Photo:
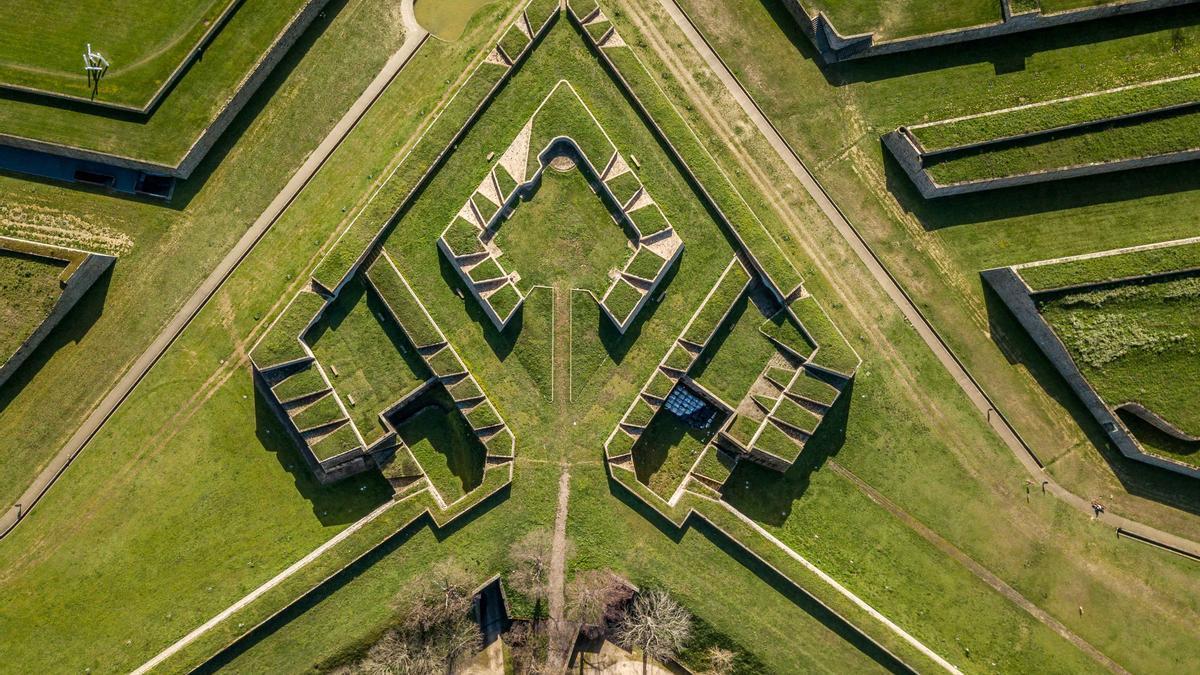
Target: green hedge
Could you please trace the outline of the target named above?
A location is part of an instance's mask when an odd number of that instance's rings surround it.
[[[605,181],[605,185],[607,186],[621,206],[625,206],[643,184],[631,170]]]
[[[439,377],[443,377],[460,374],[466,372],[466,368],[452,350],[447,346],[429,358],[427,361],[432,371]]]
[[[816,347],[804,335],[792,320],[786,311],[782,310],[761,324],[760,331],[789,349],[795,354],[802,358],[807,358],[811,356]]]
[[[823,381],[805,373],[797,377],[787,392],[828,406],[833,404],[840,393],[837,388]]]
[[[812,434],[820,423],[822,418],[799,404],[785,397],[775,411],[772,416],[791,426],[807,433]]]
[[[795,461],[802,449],[802,445],[782,431],[773,424],[767,422],[754,445],[754,449],[767,453],[790,463]]]
[[[321,377],[320,373],[316,367],[311,366],[291,375],[274,386],[272,390],[277,400],[283,403],[304,397],[329,388],[328,383]]]
[[[351,426],[348,422],[322,438],[317,443],[309,445],[311,450],[319,462],[332,458],[361,446]]]
[[[741,295],[750,279],[744,268],[739,264],[734,264],[719,284],[684,335],[684,339],[696,344],[705,345],[720,325],[721,320]]]
[[[609,309],[619,322],[624,323],[629,317],[644,294],[636,288],[623,279],[619,279],[604,299],[605,306]]]
[[[305,407],[297,413],[289,413],[297,429],[304,431],[346,418],[334,395],[330,393]]]
[[[508,318],[521,302],[521,297],[513,284],[507,283],[488,296],[486,299],[498,316],[504,321]]]

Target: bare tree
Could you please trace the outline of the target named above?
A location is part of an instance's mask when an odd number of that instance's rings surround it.
[[[623,615],[626,604],[632,599],[634,593],[633,588],[611,571],[589,570],[576,575],[566,589],[566,618],[583,626],[583,631],[586,636],[593,639],[606,633],[609,625],[618,622]]]
[[[712,646],[707,651],[707,657],[709,664],[708,675],[729,675],[733,672],[733,668],[736,656],[734,652],[717,646]]]
[[[681,651],[691,635],[692,621],[690,613],[662,590],[652,590],[638,594],[630,610],[618,626],[616,633],[617,642],[628,649],[639,648],[643,651],[643,673],[646,673],[649,657],[662,661],[672,658]]]
[[[385,634],[364,657],[344,671],[351,673],[397,673],[410,674],[449,673],[458,657],[472,654],[480,648],[482,637],[478,626],[470,615],[472,601],[470,577],[462,567],[451,559],[435,564],[425,576],[415,581],[411,591],[401,596],[397,604],[402,617],[399,623]]]
[[[508,582],[512,588],[533,601],[545,601],[548,597],[549,579],[553,540],[551,532],[544,527],[531,531],[512,544],[509,551],[509,557],[512,570],[508,578]]]

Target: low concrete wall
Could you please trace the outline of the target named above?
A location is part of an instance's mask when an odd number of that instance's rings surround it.
[[[66,282],[59,298],[47,317],[0,368],[0,387],[4,384],[31,355],[50,333],[62,320],[102,274],[108,270],[117,259],[113,256],[94,253],[90,253]]]
[[[1035,30],[1190,4],[1198,0],[1117,0],[1105,5],[1068,11],[1047,15],[1035,12],[1007,16],[993,23],[892,40],[876,40],[873,33],[845,36],[839,33],[829,18],[823,13],[810,14],[802,5],[801,0],[780,0],[812,42],[825,63],[830,63],[942,46],[997,37]]]
[[[940,184],[935,181],[924,166],[915,142],[904,128],[883,135],[882,140],[923,197],[927,199],[939,198],[1070,179],[1172,164],[1200,159],[1200,148],[1191,149],[1175,152],[1121,160],[1068,167],[1004,177],[949,184]]]
[[[1144,452],[1130,432],[1082,374],[1067,350],[1037,309],[1027,285],[1011,267],[984,270],[980,275],[1010,310],[1035,343],[1080,399],[1124,457],[1200,480],[1200,470]]]
[[[188,178],[219,138],[294,44],[330,0],[310,0],[277,37],[268,50],[247,74],[235,92],[175,166],[141,159],[113,152],[105,152],[9,134],[0,133],[0,144],[46,154],[183,179]]]

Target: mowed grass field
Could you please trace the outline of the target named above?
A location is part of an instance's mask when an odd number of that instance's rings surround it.
[[[7,134],[103,152],[174,167],[231,98],[245,76],[306,0],[245,0],[206,48],[203,57],[191,65],[151,115],[100,114],[75,106],[53,106],[35,98],[19,96],[0,97],[0,130]],[[78,43],[69,53],[79,65],[79,86],[87,87],[81,64],[85,38],[77,37]],[[294,47],[302,51],[307,43],[329,25],[328,19],[315,19],[309,39],[303,39]],[[83,2],[62,7],[109,7],[106,11],[121,12],[126,3]],[[380,28],[400,25],[398,7],[381,15]],[[110,86],[118,94],[121,80],[114,76],[111,86],[107,77],[101,81],[98,98],[106,96]],[[326,17],[334,17],[347,2],[336,0],[325,11]],[[285,74],[294,66],[296,57],[288,56],[279,70]],[[109,54],[95,39],[92,47]],[[140,0],[136,5],[149,8],[150,3]],[[135,18],[126,19],[130,25],[138,24]],[[122,64],[114,61],[114,73]]]
[[[69,317],[0,392],[0,503],[7,509],[107,391],[222,256],[254,221],[307,155],[402,40],[400,26],[388,22],[392,14],[373,0],[353,0],[330,7],[330,17],[346,17],[327,30],[325,39],[302,40],[294,57],[307,53],[305,72],[285,79],[286,68],[273,78],[232,128],[194,178],[177,189],[172,209],[150,202],[0,176],[0,233],[17,237],[55,236],[51,242],[121,255],[104,287],[96,285],[73,309]],[[339,73],[341,49],[356,49],[363,63],[352,78]],[[353,21],[371,25],[369,31],[349,27]],[[320,114],[311,100],[321,98]]]
[[[921,52],[822,69],[814,64],[805,38],[789,26],[790,18],[778,2],[758,3],[740,0],[703,3],[681,2],[775,124],[908,291],[1054,475],[1078,494],[1104,494],[1110,509],[1194,538],[1200,535],[1200,496],[1187,481],[1128,460],[1106,446],[1102,432],[1000,304],[986,295],[978,275],[982,269],[1195,235],[1195,223],[1185,215],[1200,206],[1200,185],[1193,170],[1185,165],[944,200],[923,201],[878,140],[882,134],[903,124],[937,120],[1194,72],[1200,41],[1195,7],[1088,24],[1086,32],[1068,29],[1044,31],[985,44]]]
[[[883,0],[799,0],[800,5],[813,14],[823,11],[840,34],[846,36],[864,33],[875,33],[876,41],[896,39],[999,22],[1002,18],[999,3],[988,0],[964,0],[948,3],[925,0],[903,0],[899,2],[887,2]]]
[[[252,389],[244,351],[307,278],[321,248],[355,213],[425,116],[444,93],[499,20],[495,14],[477,20],[468,46],[430,43],[327,165],[23,527],[0,545],[0,589],[9,601],[0,625],[0,645],[36,668],[131,668],[282,569],[385,498],[377,481],[365,479],[317,489]],[[656,145],[638,146],[639,161],[664,170],[649,185],[689,247],[661,305],[647,309],[636,339],[616,340],[569,294],[554,295],[555,327],[568,306],[571,331],[523,331],[512,346],[453,292],[454,272],[437,263],[435,212],[457,208],[487,168],[486,153],[519,129],[518,78],[550,70],[589,80],[588,99],[619,101],[619,94],[589,72],[590,56],[568,49],[562,24],[496,103],[498,115],[475,129],[384,245],[421,271],[420,291],[518,435],[517,480],[495,505],[442,532],[404,534],[386,549],[387,560],[354,577],[354,593],[330,595],[252,653],[277,670],[303,669],[378,634],[392,618],[390,595],[438,556],[457,552],[484,576],[503,566],[504,549],[526,529],[551,522],[559,471],[564,462],[573,475],[568,530],[578,549],[572,570],[613,567],[640,583],[662,582],[697,613],[776,669],[873,670],[860,641],[766,569],[699,527],[681,533],[663,524],[604,476],[600,445],[631,397],[681,326],[681,314],[716,278],[729,260],[725,238],[706,236],[712,217],[693,206]],[[1120,640],[1129,622],[1185,627],[1196,612],[1195,598],[1171,592],[1189,580],[1187,563],[1126,544],[1051,500],[1014,500],[1019,469],[899,315],[835,239],[810,250],[805,229],[787,229],[720,144],[711,143],[719,162],[708,174],[727,172],[796,258],[816,251],[801,270],[861,352],[873,354],[848,397],[850,414],[833,424],[811,467],[831,455],[892,495],[1078,630],[1082,620],[1069,619],[1082,599],[1096,640]],[[966,670],[986,670],[993,656],[1017,668],[1049,663],[1080,671],[1091,662],[948,558],[905,535],[879,506],[871,520],[884,535],[851,538],[863,502],[831,499],[813,505],[824,527],[845,530],[828,549],[808,548],[800,537],[790,542],[871,600]],[[554,347],[553,390],[561,393],[577,374],[560,348],[567,337],[592,337],[586,356],[594,366],[586,384],[548,402],[515,354]],[[1187,628],[1145,634],[1137,663],[1166,667],[1189,659]],[[764,487],[784,514],[801,510],[814,479],[797,472],[791,493]],[[647,132],[616,105],[597,109],[602,122],[635,138]],[[118,610],[84,622],[98,596]],[[797,221],[819,233],[810,205],[801,204]],[[955,592],[924,597],[926,576]],[[909,558],[898,590],[893,556]],[[961,621],[963,606],[983,608],[967,625]],[[160,565],[153,551],[170,551],[171,565]],[[966,627],[970,658],[956,645]],[[705,138],[716,135],[689,109]],[[41,601],[50,586],[57,588],[53,605]],[[863,627],[887,642],[878,624]],[[52,635],[59,650],[41,648]],[[621,23],[627,40],[640,38]]]
[[[65,267],[65,263],[0,249],[0,364],[8,360],[49,314],[61,293],[59,277]]]
[[[469,21],[484,7],[498,0],[416,0],[414,10],[418,23],[436,37],[443,40],[454,41],[461,37]]]
[[[679,586],[645,531],[674,532],[604,477],[597,459],[599,442],[620,416],[621,408],[599,404],[606,399],[629,400],[641,379],[626,378],[633,359],[643,360],[643,341],[662,339],[643,335],[619,364],[599,367],[589,381],[604,383],[598,399],[593,389],[576,390],[567,425],[520,386],[520,366],[511,364],[500,336],[489,339],[488,323],[472,311],[471,300],[461,301],[445,288],[450,274],[433,275],[424,256],[437,256],[428,244],[438,233],[429,211],[453,207],[453,193],[472,190],[479,177],[463,174],[471,159],[495,150],[478,136],[503,147],[505,135],[491,132],[487,116],[460,146],[461,162],[452,159],[421,200],[398,224],[385,246],[407,266],[413,283],[437,310],[438,320],[482,381],[508,416],[520,443],[516,495],[532,464],[539,473],[548,473],[539,462],[544,457],[553,461],[556,449],[572,463],[571,533],[577,543],[576,570],[610,565],[643,582],[663,582],[701,609],[710,607],[710,587]],[[790,488],[775,476],[740,475],[762,504],[744,500],[738,503],[770,527],[802,530],[801,521],[781,516],[811,508],[822,527],[844,533],[825,549],[789,533],[788,542],[809,555],[817,555],[837,579],[851,578],[854,590],[870,597],[883,612],[903,617],[904,626],[968,669],[987,668],[992,661],[1016,669],[1049,662],[1065,671],[1086,669],[1089,662],[1078,652],[912,534],[837,477],[822,472],[822,479],[836,484],[838,497],[819,500],[808,494],[814,466],[806,463],[789,476]],[[922,423],[929,411],[917,412],[886,377],[869,379],[850,419],[834,420],[813,462],[851,446],[866,454],[881,452],[874,438],[895,438],[899,447],[889,448],[889,461],[904,463],[953,453],[942,433],[965,440],[982,436],[982,422],[962,409],[953,413],[962,429],[950,432],[939,415],[934,429]],[[260,642],[233,664],[238,670],[267,662],[286,662],[297,668],[321,664],[338,653],[337,639],[357,644],[382,630],[392,616],[386,613],[362,624],[346,626],[336,620],[337,611],[352,613],[371,601],[367,585],[355,593],[347,587],[321,602],[322,608],[300,616]],[[888,344],[902,345],[924,375],[921,382],[949,400],[956,398],[952,383],[928,376],[936,367],[898,317],[886,323]],[[786,672],[800,660],[817,669],[847,667],[838,661],[808,661],[813,653],[787,639],[788,659],[775,669]],[[552,34],[526,67],[536,70],[541,56],[551,57],[560,72],[571,61]],[[762,612],[737,612],[735,616],[703,614],[739,640],[749,633],[728,623],[756,621]],[[773,665],[776,645],[752,638],[745,644]],[[703,574],[726,563],[706,555],[704,565],[687,565],[688,573]],[[288,657],[284,648],[306,636],[326,635]],[[956,499],[955,506],[985,520],[987,507]],[[972,481],[962,468],[938,467],[965,483]],[[906,476],[923,483],[923,489],[951,496],[928,479]],[[866,521],[878,530],[878,536],[856,537]],[[738,559],[737,551],[717,537],[720,552]],[[1057,505],[1051,502],[1034,507],[1044,519]],[[1002,448],[992,447],[991,462],[1008,460]],[[668,288],[668,297],[683,291],[678,285],[683,269]],[[629,508],[617,508],[614,516],[603,507],[614,499]],[[644,331],[664,320],[662,310],[647,321]],[[504,112],[509,111],[507,92],[494,104]],[[577,324],[572,333],[573,343],[588,333]],[[895,428],[898,419],[907,420],[902,429],[885,433],[884,426]],[[896,570],[895,556],[907,560],[904,570]],[[523,70],[512,86],[528,83]],[[913,579],[939,579],[936,587]],[[771,606],[755,594],[755,607]],[[963,633],[966,616],[971,617],[969,636]],[[590,86],[587,91],[602,96],[602,87]],[[673,558],[687,558],[677,546]],[[719,598],[718,605],[729,606],[729,598]],[[528,337],[523,327],[516,344]],[[401,566],[404,548],[395,553]]]
[[[812,206],[790,172],[760,138],[739,131],[750,122],[703,68],[695,53],[676,46],[685,39],[652,1],[619,1],[618,28],[632,24],[660,36],[647,41],[657,56],[670,49],[671,57],[651,67],[677,99],[697,108],[691,119],[710,119],[724,111],[732,119],[714,130],[725,143],[712,145],[719,157],[756,162],[745,178],[775,198],[775,207],[793,220],[777,236],[809,261],[802,268],[807,284],[865,359],[852,389],[844,439],[834,419],[828,444],[838,463],[967,553],[1090,642],[1128,667],[1143,662],[1169,668],[1161,648],[1123,642],[1113,627],[1140,625],[1139,634],[1162,636],[1160,621],[1177,621],[1196,610],[1185,605],[1166,609],[1181,596],[1169,593],[1151,608],[1138,593],[1121,589],[1116,578],[1135,579],[1139,588],[1181,588],[1190,584],[1184,562],[1112,544],[1112,530],[1098,531],[1064,506],[1023,494],[1027,475],[988,431],[981,414],[960,405],[961,393],[908,326],[892,323],[893,307],[853,259],[840,236]],[[717,3],[681,2],[856,225],[863,231],[961,355],[964,342],[996,356],[995,368],[976,373],[992,392],[998,382],[1029,377],[1011,366],[987,336],[988,316],[977,276],[983,261],[1012,257],[1045,258],[1039,252],[1089,247],[1091,239],[1171,238],[1193,226],[1168,214],[1149,194],[1141,203],[1150,216],[1131,229],[1128,205],[1080,207],[1085,213],[1029,213],[1014,223],[1000,216],[1004,209],[1025,213],[1062,191],[1028,191],[1029,202],[992,204],[977,199],[957,207],[958,221],[922,225],[910,212],[912,200],[888,207],[885,189],[904,174],[884,168],[879,136],[901,115],[921,119],[903,108],[937,107],[941,119],[954,104],[964,111],[994,108],[1018,84],[1037,81],[1056,91],[1083,84],[1068,77],[1074,71],[1100,72],[1114,64],[1094,65],[1069,52],[1025,50],[1034,65],[1045,59],[1061,80],[1019,70],[997,79],[994,65],[975,50],[952,49],[899,62],[881,60],[824,71],[814,65],[802,35],[780,31],[791,20],[779,5],[728,0]],[[1197,523],[1186,513],[1142,496],[1151,485],[1134,476],[1138,495],[1130,495],[1114,477],[1098,478],[1107,465],[1068,415],[1038,412],[1051,434],[1029,432],[1029,418],[1017,425],[1038,450],[1068,451],[1051,466],[1056,476],[1084,494],[1103,494],[1106,505],[1116,504],[1154,522],[1190,533]],[[1185,68],[1183,57],[1171,50],[1169,29],[1138,49],[1135,59],[1158,63],[1160,71]],[[1101,43],[1097,48],[1113,55],[1137,43],[1110,25],[1116,44]],[[1035,380],[1027,379],[1030,394],[1051,412],[1061,405],[1048,398]],[[1173,583],[1143,572],[1142,563],[1175,570]],[[1187,496],[1182,485],[1167,481],[1162,497]],[[1081,619],[1070,597],[1091,598]],[[965,298],[977,298],[980,306],[961,315]],[[1124,60],[1110,78],[1131,76]],[[975,255],[967,273],[954,265]],[[873,419],[893,421],[869,433]],[[1105,596],[1103,619],[1093,602]],[[880,237],[881,219],[895,229]],[[796,490],[803,490],[808,479],[799,472]],[[902,93],[931,91],[926,99]],[[1120,226],[1107,214],[1124,213]],[[803,539],[788,539],[803,553]],[[1195,631],[1183,623],[1176,623],[1182,633]],[[932,250],[936,258],[916,266]],[[1058,438],[1076,439],[1057,446]]]
[[[0,36],[0,83],[89,98],[93,92],[83,67],[83,57],[88,43],[112,64],[105,75],[96,100],[142,107],[185,59],[234,0],[135,0],[131,2],[98,2],[86,0],[51,4],[29,0],[14,0],[5,4],[5,30]]]

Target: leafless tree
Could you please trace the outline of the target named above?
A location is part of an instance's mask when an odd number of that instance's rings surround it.
[[[692,620],[690,613],[675,601],[665,591],[651,590],[639,594],[635,599],[631,608],[617,628],[616,641],[627,649],[640,648],[643,653],[643,674],[647,671],[648,658],[664,661],[678,654],[691,636]]]
[[[733,672],[733,668],[736,656],[734,652],[714,645],[707,650],[707,656],[709,664],[708,675],[729,675]]]
[[[544,527],[529,532],[510,546],[509,557],[512,568],[507,581],[513,589],[535,602],[547,600],[553,540],[551,532]]]
[[[583,626],[583,632],[589,638],[594,639],[606,633],[610,624],[616,624],[623,615],[625,607],[634,595],[633,587],[610,571],[590,570],[576,575],[566,589],[566,618]]]
[[[452,559],[438,563],[412,585],[412,590],[402,595],[397,604],[403,619],[375,644],[362,659],[345,670],[351,673],[395,673],[410,674],[449,673],[458,657],[472,654],[479,649],[482,639],[478,626],[470,615],[472,601],[470,576]]]
[[[506,644],[510,645],[514,672],[523,675],[541,675],[555,671],[548,665],[548,657],[549,637],[546,630],[537,628],[531,624],[522,622],[514,627],[505,637]]]

